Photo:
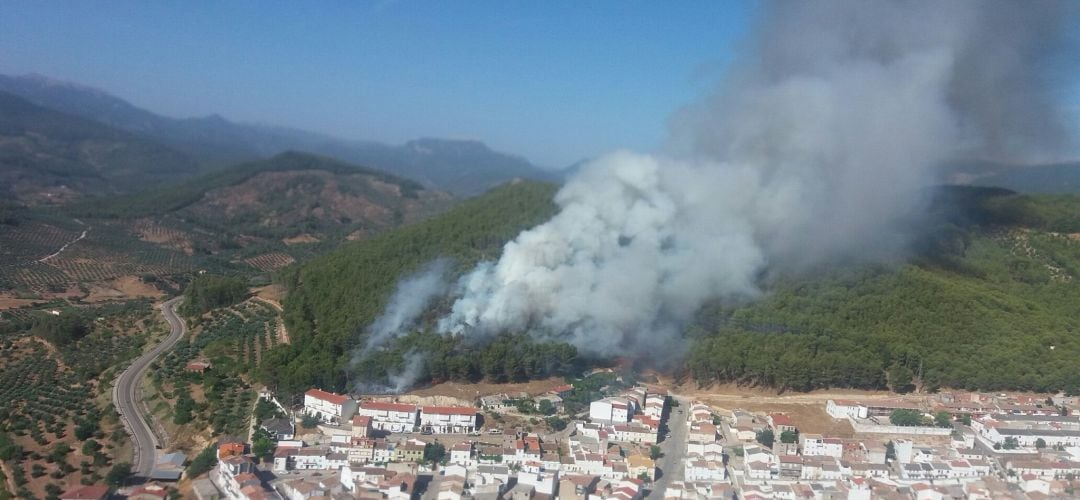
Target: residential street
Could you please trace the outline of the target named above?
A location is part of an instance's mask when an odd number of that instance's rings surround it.
[[[186,325],[176,314],[176,306],[183,298],[177,297],[162,304],[161,310],[171,328],[170,335],[162,342],[135,360],[117,379],[113,392],[113,401],[133,441],[133,457],[132,472],[137,477],[148,477],[155,463],[156,455],[157,439],[147,420],[151,417],[140,414],[138,389],[139,383],[151,363],[164,352],[172,348],[186,332]]]
[[[688,425],[685,410],[690,400],[673,396],[673,401],[678,401],[679,406],[671,408],[667,424],[670,435],[660,443],[663,455],[657,462],[657,466],[660,470],[660,477],[655,481],[649,494],[650,497],[661,498],[668,485],[673,481],[681,481],[683,476],[683,460],[687,451],[687,443]]]

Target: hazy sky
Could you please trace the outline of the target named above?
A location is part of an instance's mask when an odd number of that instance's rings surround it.
[[[615,1],[564,2],[484,1],[444,2],[65,2],[8,0],[0,11],[0,72],[11,74],[37,73],[99,87],[154,112],[180,117],[218,113],[233,120],[293,126],[349,138],[399,142],[422,136],[478,139],[546,166],[560,167],[614,148],[655,149],[665,136],[668,115],[716,83],[756,9],[753,3],[705,1],[676,3]]]

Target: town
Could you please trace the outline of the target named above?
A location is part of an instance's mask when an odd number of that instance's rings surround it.
[[[1080,421],[1077,397],[992,394],[956,392],[914,396],[872,395],[857,399],[829,399],[813,408],[821,417],[767,411],[767,405],[754,405],[757,409],[725,408],[643,383],[625,384],[620,377],[584,404],[569,404],[579,394],[572,384],[555,385],[541,393],[505,393],[477,396],[474,401],[451,401],[445,397],[337,394],[314,388],[303,394],[303,403],[289,408],[264,391],[260,404],[275,406],[280,417],[263,420],[254,434],[273,441],[272,451],[241,439],[223,438],[213,448],[219,465],[192,482],[192,496],[202,499],[339,498],[438,499],[602,499],[606,500],[739,498],[744,499],[847,498],[971,499],[1064,497],[1080,494]]]

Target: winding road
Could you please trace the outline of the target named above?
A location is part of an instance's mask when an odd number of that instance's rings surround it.
[[[156,450],[159,444],[158,439],[148,422],[152,417],[140,413],[138,387],[150,364],[160,355],[174,346],[183,336],[187,330],[185,323],[176,315],[176,306],[183,298],[177,297],[164,302],[161,306],[161,310],[171,328],[169,336],[162,342],[145,353],[137,359],[118,377],[113,390],[113,401],[128,432],[132,437],[134,453],[132,471],[135,476],[145,478],[149,476],[156,462]]]

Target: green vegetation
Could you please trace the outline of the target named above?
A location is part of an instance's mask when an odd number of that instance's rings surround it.
[[[767,428],[756,432],[755,436],[755,440],[762,445],[767,448],[771,449],[774,443],[775,439],[774,432],[770,429]]]
[[[202,450],[190,463],[186,471],[186,477],[191,478],[195,478],[211,470],[217,463],[216,449],[213,445],[209,445]]]
[[[898,426],[921,426],[926,425],[929,423],[919,410],[897,409],[891,412],[889,420],[891,424]]]
[[[194,316],[215,309],[232,305],[242,301],[248,293],[246,283],[238,279],[229,277],[210,275],[199,275],[191,281],[184,293],[185,298],[180,311],[187,315]]]
[[[799,435],[797,431],[786,430],[781,432],[780,439],[781,443],[790,444],[798,443]]]
[[[90,331],[90,324],[83,315],[77,312],[71,311],[57,316],[51,315],[44,315],[38,318],[31,329],[31,333],[57,346],[65,346],[86,336]]]
[[[425,444],[423,455],[423,461],[432,465],[441,463],[446,457],[446,450],[443,444],[437,442],[433,443],[429,443]]]
[[[279,278],[289,288],[284,317],[293,342],[271,349],[267,354],[271,370],[263,370],[260,377],[264,383],[283,392],[294,394],[313,386],[342,391],[346,385],[345,372],[350,360],[349,353],[364,341],[363,329],[381,312],[398,279],[440,256],[454,259],[456,273],[463,273],[482,260],[496,258],[502,245],[522,230],[545,220],[554,213],[553,186],[528,181],[499,187],[480,197],[468,200],[445,214],[388,232],[366,241],[346,245],[305,265],[286,269]],[[448,368],[449,373],[462,373]]]
[[[947,205],[938,209],[941,227],[919,242],[920,253],[909,264],[833,266],[777,281],[764,299],[744,306],[726,307],[718,303],[707,306],[688,333],[693,342],[687,364],[689,372],[700,381],[720,380],[798,390],[832,387],[905,390],[949,387],[982,390],[1080,391],[1080,376],[1072,361],[1080,358],[1080,320],[1074,306],[1080,302],[1080,241],[1068,234],[1080,233],[1080,196],[1017,196],[994,190],[958,190]]]
[[[166,214],[188,207],[203,198],[209,191],[240,184],[259,174],[268,172],[307,171],[319,170],[339,174],[363,174],[372,176],[383,182],[399,185],[406,197],[414,197],[423,187],[414,181],[402,179],[380,171],[362,168],[325,157],[305,153],[285,152],[270,159],[249,162],[221,169],[179,184],[166,186],[125,196],[96,199],[73,207],[69,211],[74,215],[82,217],[131,218]]]

